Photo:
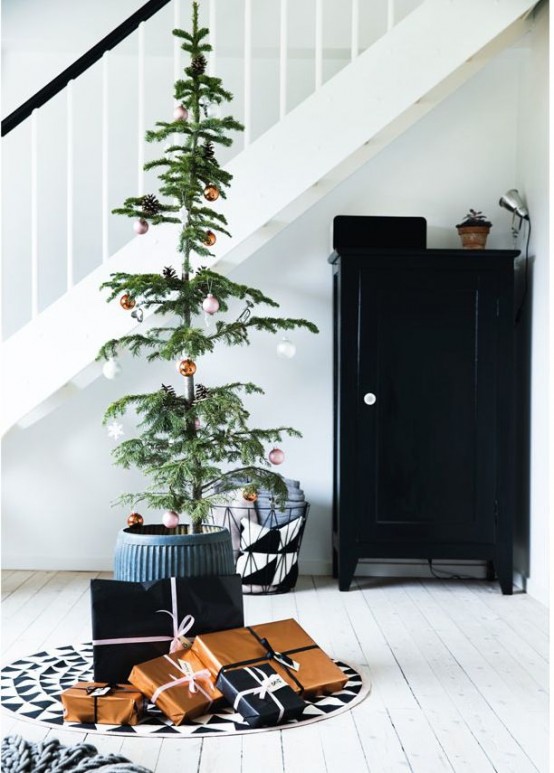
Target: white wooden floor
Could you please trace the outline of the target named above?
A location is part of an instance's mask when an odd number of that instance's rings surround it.
[[[55,730],[52,734],[68,745],[86,740],[103,752],[117,752],[159,773],[193,773],[336,773],[465,772],[470,773],[548,771],[547,611],[524,593],[502,598],[496,585],[483,582],[360,579],[348,593],[340,593],[331,578],[301,577],[295,593],[273,597],[244,597],[247,624],[294,616],[329,654],[364,669],[374,685],[370,696],[350,712],[303,728],[225,738],[187,739],[121,738]],[[90,639],[88,586],[90,578],[110,576],[83,572],[9,572],[3,572],[3,663],[43,649]],[[48,728],[3,716],[3,734],[19,733],[33,742],[51,735]]]

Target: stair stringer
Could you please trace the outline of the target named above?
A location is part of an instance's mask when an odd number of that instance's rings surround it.
[[[219,248],[212,267],[226,274],[322,197],[471,76],[496,53],[526,31],[524,17],[536,3],[532,0],[428,0],[246,149],[226,166],[233,175],[233,196],[223,204],[233,239]],[[112,271],[155,272],[169,264],[178,265],[176,227],[164,225],[134,239],[4,343],[3,432],[24,419],[27,425],[100,373],[100,367],[93,363],[98,350],[104,341],[130,333],[136,322],[116,304],[107,305],[97,289]]]

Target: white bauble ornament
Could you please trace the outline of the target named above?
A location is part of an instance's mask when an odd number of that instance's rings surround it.
[[[111,380],[117,377],[121,371],[121,367],[118,362],[116,358],[110,358],[103,364],[102,370],[104,377]]]
[[[288,338],[283,338],[277,346],[277,353],[280,358],[287,359],[293,358],[296,352],[296,347]]]

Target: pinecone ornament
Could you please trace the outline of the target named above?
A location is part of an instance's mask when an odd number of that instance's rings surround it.
[[[155,215],[159,213],[161,209],[161,205],[155,195],[151,194],[148,194],[142,197],[141,204],[143,212],[149,215]]]
[[[213,143],[209,141],[208,141],[204,144],[203,149],[203,154],[204,158],[208,159],[212,159],[214,157],[215,153]]]
[[[195,401],[198,402],[207,399],[209,396],[209,390],[205,386],[201,384],[197,384],[195,388]]]
[[[177,396],[174,387],[170,385],[166,385],[162,383],[162,387],[161,385],[162,390],[169,399],[178,397]]]
[[[193,74],[200,75],[204,73],[207,65],[207,61],[205,57],[201,54],[194,57],[191,63],[190,68]]]

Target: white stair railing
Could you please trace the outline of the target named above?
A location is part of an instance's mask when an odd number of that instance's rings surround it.
[[[120,203],[123,195],[144,195],[154,176],[145,173],[142,164],[156,152],[144,143],[144,131],[164,114],[172,115],[171,81],[181,76],[184,59],[178,38],[171,43],[170,28],[188,25],[190,14],[190,0],[171,0],[171,4],[140,25],[122,44],[107,52],[84,75],[66,85],[65,98],[37,109],[9,137],[9,156],[30,154],[30,188],[28,205],[24,206],[21,191],[10,206],[9,191],[18,186],[18,166],[6,164],[3,182],[4,217],[17,222],[3,242],[5,280],[4,331],[8,337],[109,258],[133,236],[129,223],[115,223],[110,210]],[[226,86],[227,70],[233,75],[237,100],[228,109],[246,125],[243,139],[238,137],[234,149],[220,154],[225,163],[253,141],[262,133],[280,120],[297,104],[300,90],[304,99],[322,86],[326,79],[351,61],[394,23],[395,0],[371,2],[372,15],[362,18],[359,0],[326,2],[315,0],[302,3],[280,0],[275,34],[267,32],[256,11],[256,0],[243,0],[241,21],[236,23],[225,0],[210,0],[199,9],[210,29],[214,50],[209,59],[209,73],[222,76]],[[15,293],[9,277],[28,273],[10,240],[23,233],[30,233],[28,298],[21,298],[21,281]],[[257,66],[270,73],[267,56],[273,64],[272,86],[261,88],[253,82]],[[46,232],[65,230],[64,251],[44,238]],[[65,202],[65,228],[59,211],[50,216],[51,201]],[[298,27],[309,31],[301,51],[293,34]],[[51,166],[48,174],[46,165],[49,157],[61,157],[65,170]],[[167,59],[173,63],[160,80],[158,59]],[[404,13],[413,10],[421,1],[402,2]],[[168,95],[165,103],[151,98],[155,91]],[[127,146],[136,142],[135,161],[131,160]],[[122,120],[121,102],[128,105],[129,114]],[[118,86],[122,69],[131,77]],[[48,126],[54,109],[56,126]],[[313,59],[313,74],[305,64]],[[88,116],[83,121],[83,102]],[[98,132],[92,124],[98,118]],[[59,264],[65,258],[65,269]]]

